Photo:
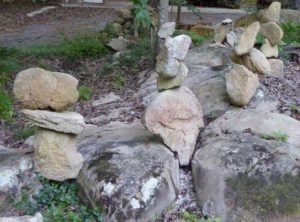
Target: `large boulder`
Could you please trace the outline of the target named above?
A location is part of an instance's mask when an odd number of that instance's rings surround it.
[[[266,57],[262,52],[255,48],[254,48],[250,50],[250,53],[242,56],[242,64],[246,66],[247,68],[253,72],[261,74],[267,75],[271,72],[271,68],[269,63]]]
[[[146,131],[140,122],[127,123],[115,122],[103,127],[88,127],[83,134],[79,149],[85,159],[84,164],[77,179],[79,186],[79,193],[82,199],[95,207],[101,207],[104,213],[105,221],[151,221],[171,204],[175,200],[178,193],[179,185],[179,165],[172,152],[167,149],[159,138],[155,137]]]
[[[203,146],[197,151],[192,162],[192,169],[194,186],[196,193],[197,201],[205,214],[219,217],[225,222],[250,221],[274,221],[279,222],[283,221],[294,222],[299,221],[300,217],[299,210],[299,197],[300,165],[299,161],[300,155],[300,144],[299,140],[300,132],[300,123],[296,120],[282,114],[274,113],[264,109],[230,110],[224,115],[209,125],[201,135],[201,141]],[[270,134],[276,130],[280,130],[288,136],[287,142],[282,142],[262,139],[263,134]]]
[[[42,214],[38,213],[37,213],[33,216],[28,216],[12,217],[4,217],[0,218],[0,222],[43,222],[43,218]]]
[[[177,153],[179,159],[180,165],[187,166],[189,163],[195,147],[196,141],[200,128],[204,126],[202,110],[201,106],[192,91],[187,86],[183,86],[173,90],[169,90],[159,93],[153,101],[147,107],[144,118],[144,123],[147,129],[152,133],[160,136],[164,142],[172,151]]]
[[[257,74],[253,73],[244,66],[242,65],[234,64],[233,67],[230,72],[226,76],[226,89],[232,104],[238,106],[244,106],[248,104],[250,100],[254,95],[259,85],[259,80]]]
[[[271,4],[267,9],[262,11],[259,17],[260,21],[263,23],[272,22],[276,22],[277,24],[280,20],[281,3],[275,1],[271,3]]]
[[[82,156],[77,150],[77,139],[76,135],[72,134],[59,133],[54,131],[38,128],[34,136],[34,140],[33,144],[35,149],[34,156],[34,162],[36,170],[42,174],[46,178],[58,181],[62,181],[67,179],[76,178],[82,166],[83,160]]]
[[[283,31],[279,25],[274,22],[270,22],[268,23],[262,24],[260,29],[259,33],[267,38],[270,42],[272,46],[277,45],[279,44],[283,37]]]
[[[67,74],[47,71],[43,69],[39,68],[31,68],[18,73],[14,83],[13,91],[16,98],[22,105],[24,108],[31,109],[44,109],[49,108],[53,109],[57,111],[63,110],[72,105],[76,103],[78,99],[78,93],[77,89],[78,81],[72,76]]]
[[[15,151],[12,149],[1,148],[0,145],[0,216],[9,216],[10,208],[13,208],[14,201],[19,200],[22,195],[23,189],[28,189],[33,192],[38,188],[39,184],[38,179],[33,169],[33,163],[32,158],[30,154],[26,155]]]
[[[238,55],[242,55],[248,53],[253,47],[255,43],[256,39],[256,37],[260,29],[260,23],[258,22],[254,22],[248,26],[245,31],[240,37],[238,43],[235,47],[234,49],[236,54]]]

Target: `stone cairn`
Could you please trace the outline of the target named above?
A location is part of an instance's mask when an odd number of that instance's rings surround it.
[[[259,86],[259,80],[258,75],[268,75],[279,76],[283,75],[283,70],[284,66],[282,61],[278,59],[278,45],[281,41],[284,33],[278,24],[280,18],[281,2],[273,2],[268,9],[261,11],[257,21],[254,21],[244,30],[240,28],[234,29],[232,22],[227,19],[220,24],[216,25],[214,39],[216,43],[225,43],[234,49],[232,50],[230,55],[231,59],[234,63],[231,72],[226,77],[226,89],[232,104],[238,106],[244,106],[248,104]],[[259,49],[255,48],[256,39],[258,34],[259,34],[265,37],[265,42]]]
[[[195,148],[196,140],[200,130],[200,127],[204,127],[202,110],[201,106],[192,91],[187,86],[181,86],[188,73],[188,69],[183,62],[188,52],[191,42],[191,38],[186,35],[180,35],[173,38],[171,36],[175,30],[175,23],[173,22],[163,24],[159,31],[158,35],[162,43],[161,51],[157,57],[156,69],[157,75],[157,86],[159,93],[147,107],[144,117],[144,126],[152,133],[158,135],[162,138],[165,145],[169,147],[172,151],[178,155],[180,165],[185,166],[189,164],[191,158]]]
[[[38,127],[35,133],[33,142],[34,150],[34,165],[37,171],[41,173],[46,178],[54,180],[61,181],[72,178],[76,178],[82,166],[83,161],[83,157],[77,150],[77,136],[82,132],[85,127],[84,119],[80,114],[65,110],[76,103],[78,99],[78,92],[77,90],[78,80],[68,74],[47,71],[40,68],[30,68],[17,74],[13,87],[13,91],[17,101],[25,108],[22,112],[34,125]]]

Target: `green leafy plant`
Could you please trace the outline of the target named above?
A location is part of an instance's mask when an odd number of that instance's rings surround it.
[[[91,99],[91,91],[90,87],[89,87],[85,85],[81,85],[78,90],[79,92],[79,100],[83,101],[87,101]]]
[[[282,39],[284,43],[289,44],[300,44],[300,24],[297,23],[293,21],[288,21],[290,22],[281,23],[280,25],[284,33],[283,39]]]
[[[68,221],[77,222],[98,222],[103,221],[101,210],[98,208],[92,208],[85,206],[81,203],[77,194],[78,188],[75,182],[69,181],[60,182],[52,181],[42,177],[39,178],[43,186],[40,191],[38,195],[33,195],[32,197],[25,193],[23,193],[21,200],[14,205],[24,213],[24,214],[29,215],[33,215],[37,212],[41,212],[43,216],[45,222],[64,222]]]
[[[2,120],[6,122],[12,122],[12,109],[13,99],[11,95],[5,90],[4,83],[7,79],[7,77],[5,73],[0,74],[0,102],[1,100],[0,107],[0,120]]]
[[[25,139],[33,135],[34,135],[36,128],[32,127],[17,127],[14,131],[15,137],[19,139]]]
[[[294,113],[300,113],[300,106],[298,106],[294,103],[290,103],[292,104],[289,104],[289,109]]]
[[[263,45],[265,41],[265,37],[263,35],[259,34],[256,36],[256,44],[261,45]]]
[[[150,9],[151,9],[148,5],[148,0],[132,0],[134,9],[133,10],[133,15],[137,23],[142,25],[144,27],[149,27],[151,23],[151,19],[152,13]]]
[[[268,140],[275,140],[280,142],[284,142],[288,139],[288,135],[284,133],[279,130],[277,131],[275,131],[270,134],[263,134],[262,133],[261,138]]]
[[[185,211],[180,215],[184,218],[183,222],[221,222],[221,219],[217,218],[213,219],[214,218],[210,218],[206,219],[202,217],[201,219],[197,214],[196,214]]]
[[[119,74],[117,75],[116,76],[114,82],[112,84],[112,88],[116,89],[121,90],[123,89],[124,85],[125,84],[127,80],[126,77],[123,76]]]
[[[210,120],[214,120],[218,118],[218,117],[217,113],[213,112],[211,112],[208,117]]]

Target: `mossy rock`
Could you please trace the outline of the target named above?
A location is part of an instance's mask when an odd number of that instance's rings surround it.
[[[106,28],[105,26],[104,32],[106,32],[111,35],[115,37],[120,36],[122,33],[122,26],[118,23],[115,22],[111,23],[107,23]]]

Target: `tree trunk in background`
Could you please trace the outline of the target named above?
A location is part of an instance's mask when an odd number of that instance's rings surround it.
[[[167,22],[168,22],[168,16],[169,0],[159,0],[158,11],[159,19],[159,23],[157,31],[158,30],[159,30],[162,25],[163,24]],[[160,40],[156,34],[157,41],[156,42],[156,50],[155,55],[157,56],[160,50],[162,42]]]
[[[180,3],[177,7],[177,11],[176,22],[176,26],[178,26],[180,24],[181,16],[182,7]]]

